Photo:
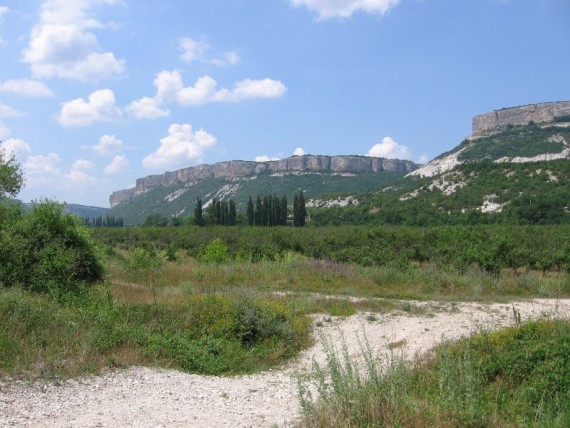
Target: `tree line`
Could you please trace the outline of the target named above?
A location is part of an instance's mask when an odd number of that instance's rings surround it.
[[[276,195],[257,196],[255,200],[250,196],[247,204],[245,216],[238,214],[235,201],[231,197],[228,201],[215,199],[205,205],[199,196],[197,199],[193,217],[189,216],[185,218],[170,218],[164,217],[159,213],[155,213],[148,216],[143,226],[156,226],[160,227],[189,225],[204,226],[218,225],[223,226],[234,226],[238,224],[244,224],[250,226],[284,226],[291,224],[296,227],[304,227],[308,215],[303,192],[295,192],[292,208],[292,216],[289,215],[289,207],[286,194],[280,198]]]
[[[108,215],[104,217],[102,216],[92,217],[94,218],[86,217],[83,218],[83,225],[89,227],[124,227],[124,221],[122,217],[117,217]]]

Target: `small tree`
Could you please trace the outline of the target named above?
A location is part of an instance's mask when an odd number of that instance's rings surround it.
[[[86,228],[80,224],[79,218],[74,215],[63,213],[63,205],[47,201],[35,205],[31,211],[21,216],[6,227],[0,236],[0,284],[7,286],[19,286],[38,292],[78,292],[81,287],[102,280],[104,271],[96,246]]]
[[[250,196],[248,200],[247,209],[247,223],[249,226],[253,226],[255,221],[254,206],[252,197]]]
[[[294,195],[293,210],[293,225],[296,227],[301,227],[305,225],[306,219],[306,214],[307,216],[304,197],[302,190]]]
[[[24,178],[20,166],[16,161],[14,155],[8,156],[0,149],[0,200],[9,197],[14,197],[21,189],[24,183]]]
[[[229,260],[230,254],[228,246],[225,244],[223,240],[219,238],[216,238],[207,244],[202,253],[200,259],[205,262],[212,263],[220,264],[225,262]]]
[[[195,225],[200,226],[204,226],[202,200],[198,196],[197,201],[197,203],[194,212],[194,221]]]

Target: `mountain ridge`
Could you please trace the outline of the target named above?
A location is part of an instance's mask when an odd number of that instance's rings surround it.
[[[241,178],[266,174],[310,172],[329,172],[333,174],[342,174],[375,173],[384,171],[406,173],[416,170],[420,165],[408,160],[388,159],[375,157],[352,155],[339,155],[335,156],[321,155],[301,155],[278,160],[261,162],[236,160],[216,163],[199,165],[157,175],[151,175],[137,179],[135,187],[114,192],[109,197],[110,208],[113,208],[124,202],[130,200],[159,186],[169,186],[176,183],[185,184],[199,182],[209,178]]]

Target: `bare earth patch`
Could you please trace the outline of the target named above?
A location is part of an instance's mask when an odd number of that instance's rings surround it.
[[[443,340],[453,340],[483,329],[494,329],[514,323],[513,307],[519,312],[523,321],[547,316],[570,318],[570,299],[560,300],[541,299],[504,304],[418,302],[409,304],[430,307],[429,315],[416,316],[401,312],[386,314],[372,314],[362,313],[345,318],[316,317],[315,328],[317,344],[286,367],[250,376],[214,377],[187,374],[169,370],[139,367],[109,372],[102,376],[92,376],[66,381],[60,384],[45,382],[0,381],[0,426],[15,427],[264,427],[291,425],[299,415],[297,388],[297,377],[309,371],[313,360],[324,364],[326,357],[318,338],[323,335],[340,344],[343,336],[351,356],[358,357],[364,332],[375,350],[386,355],[397,353],[409,358],[427,352]]]

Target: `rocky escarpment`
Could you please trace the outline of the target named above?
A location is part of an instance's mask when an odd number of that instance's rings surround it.
[[[472,132],[473,136],[477,136],[511,125],[525,125],[532,121],[537,123],[552,122],[559,118],[570,117],[570,101],[563,102],[550,102],[507,108],[475,116],[472,125]]]
[[[275,161],[259,162],[238,160],[218,163],[210,165],[204,164],[158,175],[152,175],[137,179],[135,187],[115,192],[109,198],[111,208],[140,194],[148,191],[159,186],[166,186],[177,183],[193,183],[210,178],[238,178],[252,176],[265,173],[312,172],[351,173],[359,173],[389,171],[408,173],[413,171],[420,166],[411,161],[360,156],[336,156],[305,155],[295,156]]]

